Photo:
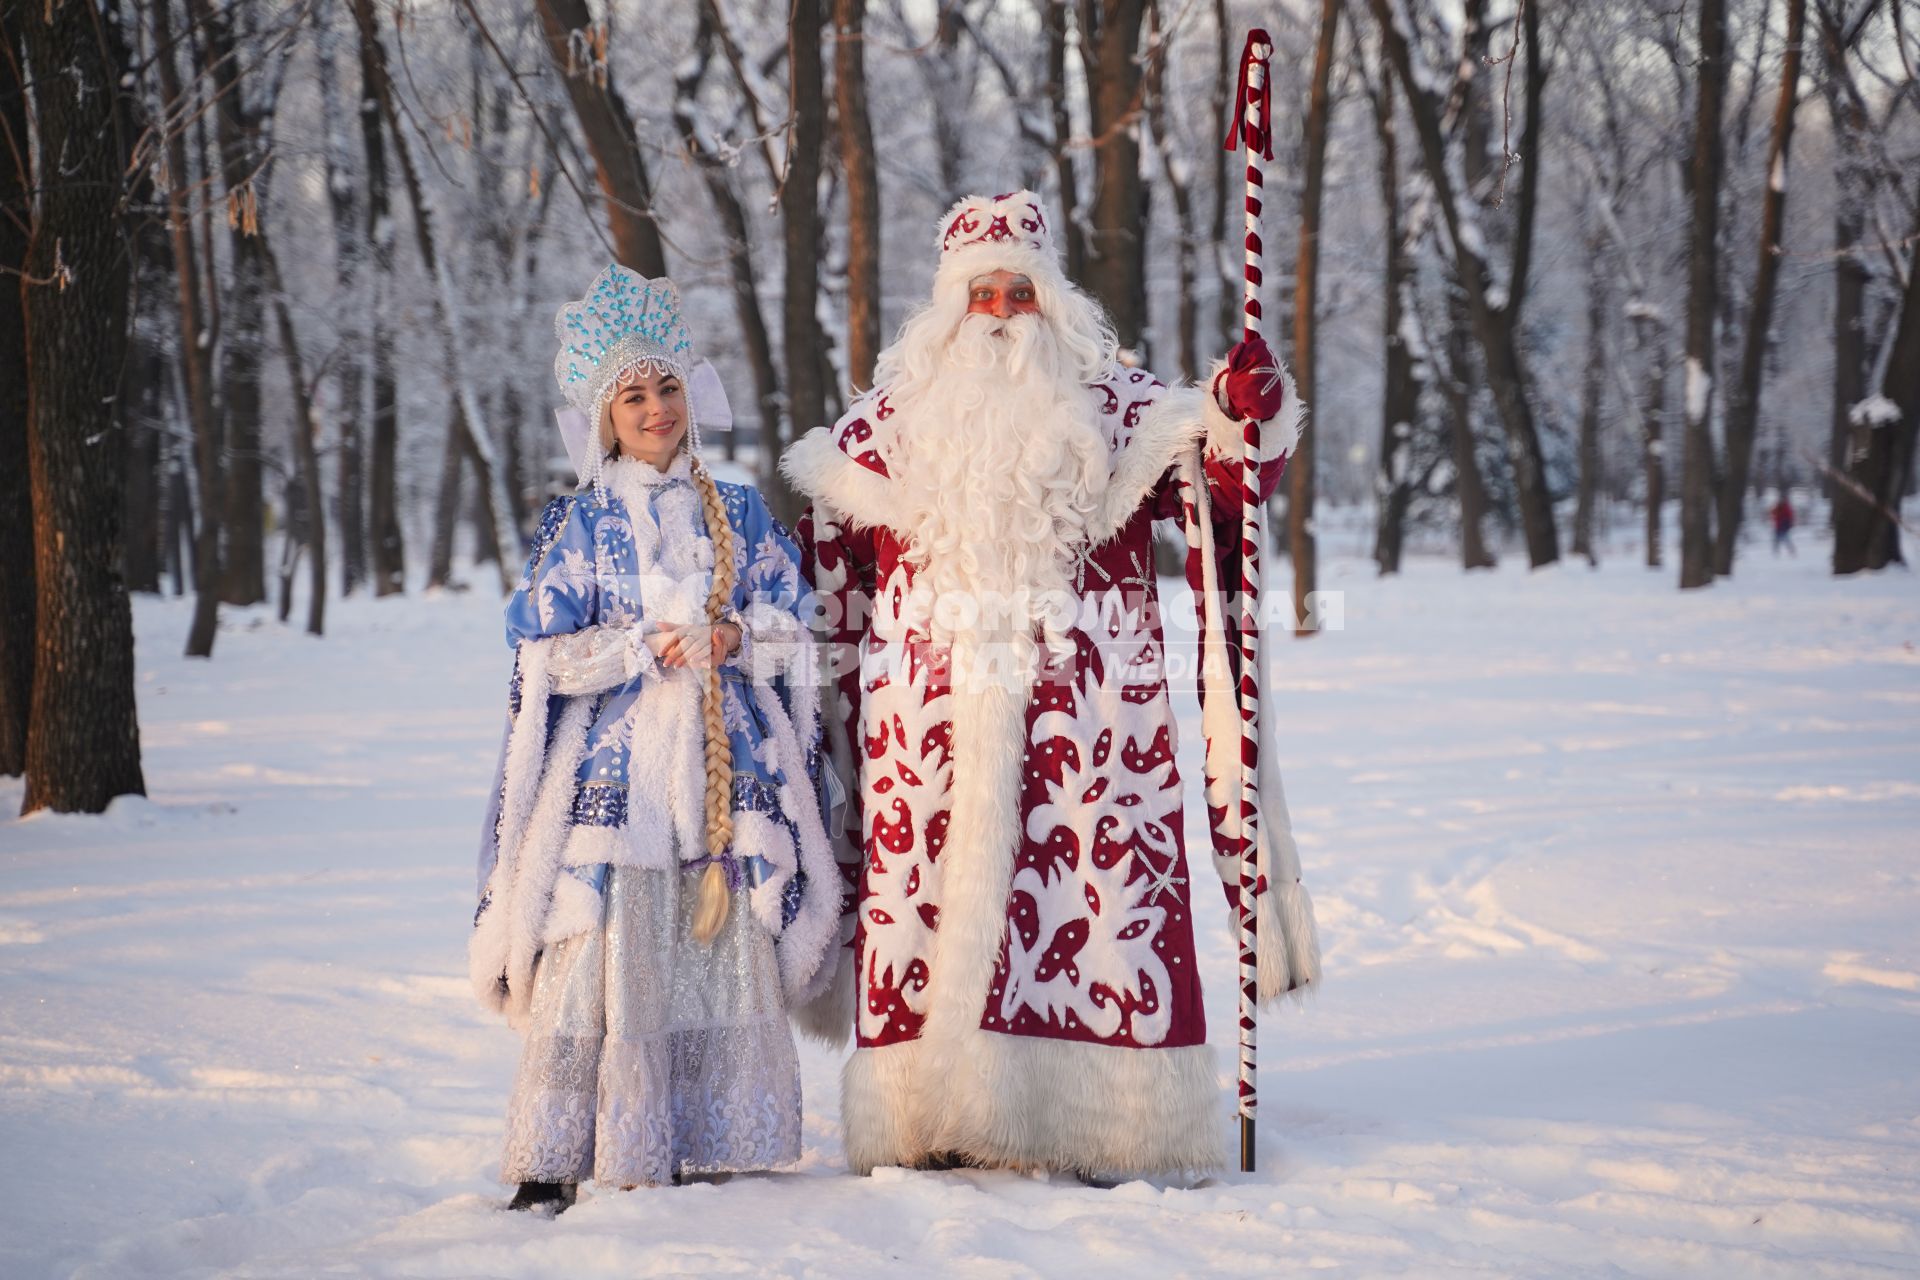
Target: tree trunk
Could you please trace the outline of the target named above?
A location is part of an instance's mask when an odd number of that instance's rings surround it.
[[[1448,297],[1448,372],[1442,388],[1447,401],[1456,490],[1460,514],[1462,568],[1468,570],[1495,567],[1498,560],[1486,542],[1484,533],[1489,504],[1477,454],[1472,389],[1478,382],[1473,362],[1472,331],[1464,289],[1450,282]]]
[[[1064,245],[1068,279],[1081,281],[1086,267],[1086,248],[1078,208],[1078,181],[1072,141],[1071,92],[1066,70],[1068,42],[1069,0],[1039,0],[1045,40],[1046,93],[1053,130],[1053,156],[1057,187],[1061,241]]]
[[[1382,417],[1375,487],[1377,506],[1374,557],[1380,575],[1399,573],[1404,546],[1405,522],[1412,498],[1411,467],[1415,423],[1419,413],[1419,384],[1414,371],[1416,354],[1407,340],[1412,323],[1414,268],[1402,218],[1398,142],[1391,74],[1382,77],[1371,98],[1379,150],[1379,174],[1383,215],[1384,272]]]
[[[321,423],[305,374],[305,367],[278,263],[262,230],[260,246],[272,300],[281,351],[286,364],[295,411],[292,428],[293,451],[296,463],[296,480],[305,508],[304,541],[309,557],[310,597],[306,630],[317,637],[324,633],[327,563],[325,508],[316,445]],[[289,538],[293,534],[289,519]]]
[[[342,595],[352,595],[369,576],[364,460],[365,370],[370,351],[364,328],[357,322],[366,313],[359,295],[363,228],[352,162],[345,144],[345,108],[340,101],[335,58],[339,38],[329,14],[316,13],[318,31],[316,60],[326,142],[323,158],[333,236],[342,349],[333,365],[338,418],[337,515],[341,540]]]
[[[381,103],[388,92],[373,0],[352,0],[352,11],[357,26],[361,83],[359,112],[365,163],[365,240],[372,249],[366,335],[372,378],[371,430],[367,519],[372,542],[372,574],[376,598],[402,593],[405,588],[405,551],[397,497],[397,390],[391,339],[386,326],[388,294],[393,276],[394,230]]]
[[[1431,77],[1424,68],[1416,69],[1404,32],[1395,27],[1392,0],[1370,0],[1419,136],[1424,164],[1452,244],[1457,276],[1465,291],[1471,331],[1482,354],[1483,371],[1506,434],[1530,564],[1536,568],[1559,559],[1558,542],[1541,446],[1530,399],[1528,373],[1516,326],[1527,280],[1539,156],[1537,142],[1544,75],[1538,54],[1537,7],[1528,4],[1523,17],[1528,54],[1526,97],[1529,109],[1522,145],[1525,156],[1512,270],[1504,291],[1497,288],[1478,223],[1461,203],[1472,195],[1457,189]]]
[[[1831,517],[1835,517],[1846,494],[1840,478],[1846,475],[1851,409],[1867,396],[1870,359],[1866,339],[1866,297],[1871,274],[1862,246],[1874,183],[1872,169],[1864,152],[1870,122],[1862,103],[1842,90],[1847,52],[1842,35],[1831,22],[1822,20],[1823,92],[1827,100],[1834,143],[1834,224],[1835,298],[1833,322],[1834,363],[1826,476],[1822,479]]]
[[[366,93],[386,123],[413,219],[417,248],[432,285],[429,295],[450,399],[455,402],[459,437],[468,459],[474,466],[479,491],[491,508],[482,533],[490,534],[502,594],[512,590],[512,566],[519,559],[517,547],[502,546],[499,540],[506,527],[504,483],[481,410],[476,382],[467,375],[465,342],[449,267],[438,251],[433,210],[427,200],[395,102],[369,0],[356,0],[356,12],[365,12],[361,27]]]
[[[1715,372],[1714,348],[1718,277],[1718,205],[1723,153],[1721,122],[1726,80],[1726,0],[1701,0],[1699,27],[1699,78],[1691,180],[1692,214],[1690,235],[1686,341],[1685,428],[1681,490],[1681,567],[1679,584],[1684,590],[1709,585],[1713,579],[1712,513],[1713,449],[1710,427]]]
[[[1898,514],[1913,470],[1917,434],[1920,430],[1920,255],[1917,251],[1908,270],[1896,322],[1878,366],[1883,370],[1877,404],[1868,400],[1855,407],[1850,423],[1846,478],[1835,506],[1833,568],[1837,576],[1904,562],[1900,546]],[[1920,212],[1918,208],[1908,231],[1909,243],[1920,243]]]
[[[776,455],[788,442],[823,422],[826,394],[819,348],[818,292],[818,245],[821,226],[818,189],[825,122],[822,97],[821,0],[793,0],[789,36],[789,104],[793,119],[785,177],[780,192],[785,251],[784,341],[789,415],[785,431],[769,444],[769,455]],[[773,493],[775,512],[790,525],[799,513],[799,500],[783,479]]]
[[[229,19],[237,10],[215,9],[210,0],[188,0],[187,12],[199,34],[205,62],[199,73],[216,101],[214,112],[220,167],[219,182],[202,195],[202,200],[224,199],[227,208],[230,278],[223,298],[219,372],[221,433],[225,448],[221,598],[224,603],[246,606],[266,600],[260,421],[262,414],[261,384],[265,309],[265,272],[247,208],[261,206],[266,180],[261,139],[266,116],[258,92],[242,74],[242,60]],[[251,78],[262,78],[267,73],[255,67]]]
[[[193,557],[195,605],[185,649],[188,657],[211,657],[216,636],[220,578],[220,514],[223,510],[223,447],[212,397],[212,325],[201,290],[201,277],[188,200],[188,186],[191,179],[184,124],[168,132],[166,145],[171,176],[167,193],[168,213],[178,291],[181,367],[193,437],[198,504]],[[180,104],[184,101],[171,25],[170,3],[152,7],[157,51],[156,61],[165,103]]]
[[[1244,261],[1237,253],[1240,242],[1236,235],[1230,241],[1229,218],[1240,206],[1241,180],[1225,147],[1211,149],[1214,173],[1214,197],[1210,241],[1215,257],[1216,300],[1215,305],[1219,341],[1228,347],[1241,336]],[[1233,22],[1226,0],[1213,0],[1213,17],[1216,30],[1214,77],[1211,94],[1213,129],[1211,137],[1225,139],[1230,126],[1230,114],[1236,107],[1238,61],[1244,47],[1239,43],[1240,30]]]
[[[433,534],[430,546],[427,588],[433,590],[447,587],[452,579],[453,546],[461,509],[461,473],[463,454],[461,443],[464,429],[457,399],[451,407],[443,446],[442,459],[433,520]]]
[[[1588,258],[1587,289],[1587,347],[1583,374],[1578,447],[1578,477],[1571,552],[1597,567],[1598,559],[1594,549],[1594,515],[1596,499],[1602,487],[1600,437],[1604,400],[1606,363],[1605,332],[1611,308],[1610,283],[1604,251],[1605,239],[1599,232],[1589,234],[1586,246]]]
[[[1087,68],[1094,146],[1094,188],[1084,286],[1107,309],[1122,348],[1139,349],[1147,320],[1144,272],[1144,236],[1147,211],[1146,191],[1141,178],[1137,119],[1140,97],[1141,65],[1137,54],[1147,0],[1095,0],[1085,11],[1096,12],[1097,33],[1083,30],[1082,48],[1095,51],[1095,64]]]
[[[1331,77],[1341,0],[1322,0],[1308,114],[1305,126],[1304,184],[1301,205],[1299,251],[1296,259],[1293,328],[1293,370],[1299,395],[1306,405],[1315,405],[1316,387],[1317,290],[1323,191],[1331,109]],[[1316,430],[1302,433],[1288,465],[1288,539],[1293,571],[1293,605],[1297,637],[1315,634],[1309,600],[1317,585],[1317,541],[1313,524],[1316,493],[1316,438],[1320,433]]]
[[[1743,500],[1747,489],[1775,297],[1780,270],[1788,171],[1797,100],[1806,0],[1788,0],[1786,41],[1782,63],[1781,82],[1768,158],[1769,179],[1763,204],[1759,253],[1738,378],[1730,389],[1725,416],[1727,472],[1721,492],[1714,569],[1721,575],[1731,574],[1743,513]]]
[[[125,441],[114,430],[113,392],[120,386],[127,343],[130,249],[124,224],[125,175],[131,144],[122,116],[121,80],[127,61],[112,25],[90,0],[67,0],[21,22],[40,156],[60,158],[37,175],[38,201],[22,283],[26,333],[30,470],[35,531],[36,635],[23,814],[47,807],[62,812],[101,812],[119,794],[144,794],[135,697],[131,606],[122,580],[119,514]]]
[[[649,279],[667,275],[663,244],[652,208],[653,194],[635,127],[606,60],[605,28],[596,28],[584,0],[537,0],[537,7],[549,52],[563,81],[593,160],[597,179],[605,200],[608,224],[618,262]]]
[[[26,328],[22,282],[9,275],[0,281],[0,565],[7,567],[0,574],[0,776],[18,776],[25,771],[35,632],[34,521],[30,481]],[[25,147],[0,153],[0,265],[25,264],[29,243],[32,180]],[[0,108],[0,136],[23,140],[28,137],[21,47],[17,31],[0,28]]]
[[[117,406],[127,441],[126,485],[123,494],[123,577],[130,592],[158,593],[160,589],[163,433],[166,427],[167,353],[152,332],[141,333],[142,326],[135,324],[130,333],[130,352]],[[144,245],[136,255],[135,271],[146,278],[146,284],[135,286],[135,302],[143,301],[150,295],[163,299],[170,274],[161,263],[158,270],[150,270]],[[136,239],[147,242],[149,230],[158,232],[164,243],[164,229],[157,223],[141,229]]]
[[[832,0],[835,32],[835,103],[848,214],[847,320],[849,381],[856,392],[870,388],[881,342],[880,217],[879,183],[867,97],[864,51],[864,19],[867,0]]]
[[[1201,359],[1198,348],[1198,305],[1196,245],[1198,230],[1194,224],[1194,201],[1181,143],[1173,136],[1164,87],[1166,57],[1153,58],[1146,78],[1145,97],[1154,149],[1174,210],[1177,275],[1177,308],[1176,325],[1181,378],[1190,382],[1200,377]],[[1166,38],[1158,1],[1149,5],[1152,37],[1155,41]]]
[[[1645,516],[1646,568],[1661,568],[1663,559],[1662,538],[1666,475],[1665,417],[1668,351],[1666,326],[1644,300],[1637,300],[1631,312],[1634,347],[1640,357],[1642,398],[1640,407],[1642,475],[1645,492]]]
[[[711,145],[698,126],[691,110],[708,69],[713,39],[722,34],[714,21],[715,11],[710,4],[702,4],[693,54],[679,74],[674,106],[676,127],[697,164],[726,239],[734,304],[755,388],[760,446],[767,461],[776,457],[782,406],[780,383],[767,320],[758,289],[758,272],[752,250],[753,230],[746,210],[734,186],[734,164]],[[737,429],[726,438],[727,457],[734,457],[740,433]]]

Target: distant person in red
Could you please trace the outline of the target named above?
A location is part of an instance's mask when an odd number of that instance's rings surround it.
[[[1798,556],[1791,539],[1791,533],[1795,523],[1795,511],[1784,489],[1770,511],[1774,536],[1773,549],[1775,556],[1779,554],[1783,544],[1790,555]]]

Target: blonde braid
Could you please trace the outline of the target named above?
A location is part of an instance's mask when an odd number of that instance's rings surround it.
[[[693,936],[702,943],[710,943],[727,920],[730,898],[728,879],[719,858],[732,844],[731,796],[733,776],[731,748],[724,720],[720,666],[721,654],[715,651],[704,675],[703,707],[705,726],[706,806],[707,853],[711,859],[701,883],[692,928]],[[736,581],[733,532],[713,478],[697,455],[691,461],[691,470],[701,499],[714,554],[712,581],[706,609],[708,627],[716,626],[728,608]]]

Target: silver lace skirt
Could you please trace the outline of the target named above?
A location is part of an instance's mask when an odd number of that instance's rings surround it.
[[[585,1182],[621,1187],[665,1183],[676,1173],[760,1170],[793,1163],[801,1155],[801,1095],[796,1049],[784,1006],[773,940],[751,914],[745,891],[736,891],[726,923],[709,947],[689,936],[699,873],[611,867],[600,928],[553,945],[537,964],[523,1056],[509,1106],[502,1181]]]

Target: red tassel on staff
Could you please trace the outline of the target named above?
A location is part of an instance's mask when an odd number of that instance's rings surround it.
[[[1240,537],[1239,707],[1241,722],[1241,835],[1238,902],[1239,976],[1239,1064],[1238,1087],[1242,1171],[1255,1171],[1256,1061],[1258,975],[1258,883],[1259,811],[1258,778],[1260,698],[1258,652],[1258,609],[1265,513],[1258,489],[1262,452],[1261,423],[1254,418],[1243,423],[1242,514]],[[1265,30],[1250,31],[1241,62],[1233,124],[1223,145],[1230,152],[1243,140],[1247,148],[1245,222],[1244,340],[1259,338],[1263,273],[1260,221],[1263,205],[1263,162],[1272,158],[1269,61],[1274,47]]]

